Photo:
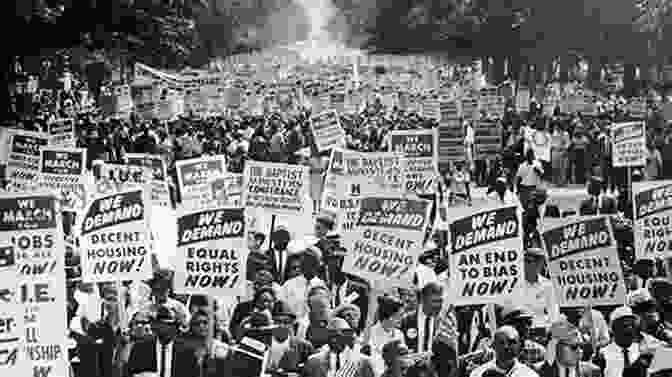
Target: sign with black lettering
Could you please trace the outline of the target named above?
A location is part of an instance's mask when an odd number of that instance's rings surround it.
[[[245,165],[243,192],[243,202],[245,207],[256,208],[262,208],[273,213],[302,215],[307,210],[306,202],[309,197],[309,172],[306,166],[264,162],[249,160]]]
[[[212,179],[222,176],[226,173],[226,164],[224,156],[213,156],[177,161],[176,166],[178,182],[182,206],[189,209],[198,209],[208,207],[212,199],[212,192],[210,188],[210,183]]]
[[[39,186],[44,189],[52,191],[58,194],[60,202],[64,209],[74,211],[79,211],[83,210],[86,202],[86,149],[82,148],[77,149],[71,148],[49,147],[44,147],[41,151],[39,174]]]
[[[433,194],[435,191],[434,181],[438,174],[438,138],[435,130],[406,130],[404,131],[392,131],[390,135],[390,152],[403,153],[406,159],[406,174],[405,183],[406,191],[410,193],[423,194]]]
[[[635,249],[637,259],[647,259],[654,260],[660,258],[664,259],[672,256],[672,181],[659,181],[637,182],[633,183],[634,203],[634,227]]]
[[[246,244],[245,215],[243,208],[226,208],[225,207],[194,212],[186,212],[178,216],[178,227],[177,250],[175,261],[175,292],[183,294],[206,294],[218,297],[229,295],[237,296],[243,294],[245,290],[246,263],[248,251]]]
[[[49,140],[48,136],[40,133],[20,130],[13,132],[10,137],[10,145],[7,163],[7,175],[10,182],[10,191],[21,192],[28,191],[36,185],[40,161],[40,150],[47,145]]]
[[[408,199],[400,197],[364,197],[361,201],[356,224],[353,231],[345,233],[343,237],[343,246],[350,251],[345,258],[342,267],[343,271],[360,277],[368,281],[373,282],[379,287],[409,287],[412,283],[418,258],[422,250],[422,244],[428,224],[429,212],[432,202],[415,199]]]
[[[0,313],[0,330],[6,330],[12,333],[23,331],[22,339],[24,354],[13,354],[0,348],[0,363],[11,363],[24,358],[29,371],[22,375],[30,374],[41,377],[68,376],[68,357],[66,348],[67,324],[65,278],[65,251],[60,216],[57,210],[57,198],[51,194],[36,193],[11,196],[0,196],[0,245],[13,245],[14,253],[12,258],[9,254],[9,250],[0,247],[0,260],[4,266],[11,264],[13,258],[19,278],[13,280],[14,288],[5,286],[0,293],[0,300],[4,301],[0,306],[4,311],[7,306],[5,302],[16,299],[21,307],[23,318],[23,328],[8,323],[9,318]]]
[[[168,185],[168,178],[166,166],[162,156],[145,154],[128,153],[126,157],[128,165],[149,168],[151,175],[151,199],[153,204],[158,206],[171,207],[170,193]]]
[[[518,208],[514,206],[503,206],[486,209],[457,209],[460,213],[456,214],[457,219],[449,225],[451,245],[450,258],[450,285],[457,305],[471,305],[497,303],[522,297],[524,278],[523,273],[524,259],[522,253],[523,248],[522,229]]]
[[[548,255],[549,269],[550,275],[560,307],[580,307],[590,305],[623,305],[625,301],[626,290],[620,261],[609,217],[585,217],[578,219],[574,218],[560,221],[549,227],[542,233],[542,240]]]
[[[152,267],[150,259],[149,215],[150,209],[150,201],[146,192],[140,188],[136,188],[118,193],[105,195],[94,198],[88,206],[80,223],[82,271],[82,280],[89,282],[109,282],[127,280],[142,280],[150,278],[152,274]]]
[[[647,149],[646,148],[646,132],[644,122],[628,122],[626,123],[619,123],[611,125],[613,147],[612,148],[612,162],[614,167],[641,166],[646,164]]]

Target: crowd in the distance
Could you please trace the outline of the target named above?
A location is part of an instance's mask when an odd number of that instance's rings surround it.
[[[260,373],[232,346],[249,347],[246,338],[261,342],[270,350],[262,372],[276,376],[337,377],[446,377],[450,376],[565,377],[597,376],[612,377],[646,376],[657,348],[672,345],[672,290],[664,261],[634,260],[630,198],[625,169],[612,167],[608,125],[629,117],[617,108],[596,117],[555,113],[546,117],[534,101],[528,112],[518,113],[509,107],[500,122],[502,137],[501,153],[486,157],[470,153],[437,176],[437,197],[434,220],[449,221],[451,205],[462,198],[471,204],[471,186],[488,186],[488,199],[520,203],[525,211],[525,297],[519,301],[488,307],[452,307],[447,296],[448,266],[445,229],[435,229],[429,236],[411,288],[377,292],[374,300],[369,282],[340,271],[346,250],[340,244],[334,217],[316,210],[314,225],[315,244],[304,250],[288,250],[292,235],[284,228],[275,229],[272,234],[250,233],[247,267],[248,295],[238,297],[175,296],[172,291],[172,271],[156,266],[153,279],[145,282],[124,282],[121,291],[113,284],[87,284],[78,279],[76,250],[68,255],[69,272],[68,305],[71,335],[77,345],[70,351],[74,376],[128,377],[153,376],[161,377],[250,376]],[[225,155],[229,171],[241,173],[247,159],[309,165],[313,183],[322,181],[329,153],[318,153],[309,128],[309,109],[294,115],[184,117],[168,122],[140,120],[134,116],[127,120],[102,119],[92,114],[68,114],[65,96],[60,115],[46,112],[17,126],[42,131],[50,119],[74,116],[79,146],[87,148],[89,164],[96,160],[123,162],[125,153],[149,153],[163,156],[173,177],[175,161],[206,155]],[[559,310],[547,272],[545,251],[540,247],[538,227],[545,218],[595,214],[614,214],[619,253],[629,281],[628,306],[618,307],[590,307]],[[346,148],[369,152],[387,151],[390,130],[437,127],[436,121],[397,109],[386,109],[377,101],[356,114],[342,114],[340,119],[347,135]],[[672,178],[672,130],[656,112],[647,121],[649,136],[647,164],[635,170],[633,180]],[[546,204],[548,182],[586,184],[588,194],[577,209],[562,209]],[[529,150],[527,134],[535,129],[551,131],[551,161],[541,161]],[[465,121],[465,148],[471,151],[475,144],[473,125]],[[317,205],[321,197],[321,184],[311,185],[311,197]],[[172,184],[173,205],[179,206],[179,190]],[[670,369],[657,371],[656,376],[672,375]],[[122,308],[118,303],[122,295],[127,304]]]

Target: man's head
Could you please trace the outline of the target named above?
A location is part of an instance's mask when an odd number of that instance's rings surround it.
[[[581,334],[579,330],[567,321],[559,321],[552,324],[550,331],[551,339],[551,344],[555,344],[555,356],[558,363],[563,366],[569,368],[576,367],[581,359],[582,353],[582,343]]]
[[[263,245],[266,237],[264,233],[260,232],[250,232],[249,237],[249,247],[250,251],[259,251]]]
[[[190,332],[195,336],[201,338],[206,338],[208,335],[210,324],[210,317],[208,312],[204,310],[198,310],[192,314],[190,321]]]
[[[334,309],[333,316],[341,318],[347,321],[351,328],[355,329],[359,327],[361,316],[361,310],[356,305],[352,304],[346,304]]]
[[[287,258],[287,263],[285,274],[287,279],[291,279],[302,274],[302,261],[300,255],[292,255]]]
[[[273,280],[273,276],[269,269],[259,269],[255,275],[253,285],[255,292],[259,290],[264,287],[271,287]]]
[[[501,326],[494,334],[493,346],[498,364],[503,365],[511,364],[518,356],[520,352],[521,346],[520,336],[515,328],[511,326]]]
[[[281,300],[275,307],[275,309],[272,314],[274,323],[276,326],[273,331],[274,338],[280,342],[283,342],[293,334],[296,321],[296,315],[286,303]]]
[[[317,276],[320,266],[320,261],[319,257],[315,251],[310,248],[302,253],[301,262],[301,269],[304,276],[309,280]]]
[[[160,270],[155,273],[153,278],[150,284],[152,291],[152,295],[155,299],[158,304],[162,304],[166,302],[169,296],[170,292],[172,288],[172,273],[167,270]]]
[[[132,340],[137,341],[149,340],[155,335],[152,330],[152,324],[153,320],[152,316],[150,312],[141,310],[137,312],[131,317],[130,326],[130,335]]]
[[[159,306],[153,321],[152,322],[152,328],[158,339],[163,345],[175,339],[178,333],[179,323],[175,311],[166,306]]]
[[[253,299],[254,308],[258,311],[271,311],[276,303],[276,294],[274,290],[270,287],[263,287],[255,292]]]
[[[615,343],[622,347],[629,347],[633,342],[638,332],[637,325],[637,318],[630,307],[623,306],[615,309],[610,316],[610,321]]]
[[[290,242],[291,238],[290,232],[282,228],[274,231],[272,235],[271,234],[271,239],[273,243],[273,248],[277,250],[285,250]]]
[[[332,317],[329,321],[327,328],[328,332],[328,343],[331,350],[336,352],[340,352],[349,347],[352,347],[355,337],[354,332],[349,325],[344,319],[336,317]]]
[[[639,317],[640,321],[640,328],[647,333],[653,333],[658,327],[661,320],[659,312],[657,307],[657,303],[647,288],[643,288],[632,292],[628,296],[628,303],[635,315]]]
[[[532,324],[533,314],[526,308],[522,306],[512,305],[505,305],[501,307],[500,316],[500,326],[510,326],[515,328],[521,340],[523,341],[528,338],[530,328]]]
[[[438,315],[442,308],[443,304],[443,292],[442,288],[438,283],[434,282],[430,282],[421,289],[419,293],[419,301],[421,306],[420,309],[423,310],[426,315],[433,316]]]
[[[335,223],[332,216],[326,213],[321,213],[316,217],[315,224],[315,236],[319,239],[325,238],[329,232],[333,229]]]

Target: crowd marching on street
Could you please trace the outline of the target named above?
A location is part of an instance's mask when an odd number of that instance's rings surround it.
[[[16,100],[17,119],[0,131],[3,189],[0,199],[0,369],[8,376],[63,377],[465,377],[672,377],[672,103],[657,95],[627,98],[589,90],[578,83],[528,87],[519,82],[487,83],[476,65],[440,64],[417,58],[364,55],[313,61],[288,56],[280,63],[276,53],[235,55],[217,69],[168,72],[136,63],[133,79],[90,90],[84,78],[74,76],[61,90],[33,89]],[[558,192],[570,193],[572,205],[555,200]]]

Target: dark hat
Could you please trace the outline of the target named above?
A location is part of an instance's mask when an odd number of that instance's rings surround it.
[[[526,308],[527,307],[510,304],[506,305],[503,305],[500,310],[500,317],[502,323],[508,323],[515,322],[523,320],[528,320],[533,318],[533,314]]]
[[[156,288],[169,288],[172,286],[173,272],[167,269],[160,269],[155,271],[152,277],[148,282],[151,287]]]
[[[330,228],[332,228],[335,224],[335,220],[333,216],[329,213],[322,211],[316,216],[316,222],[317,222],[321,223]]]
[[[664,278],[655,278],[650,281],[649,285],[649,289],[653,297],[660,303],[664,304],[668,304],[672,303],[672,283]]]
[[[287,241],[291,240],[291,235],[287,229],[281,227],[273,231],[271,235],[271,239],[275,241],[282,240],[287,240]]]

